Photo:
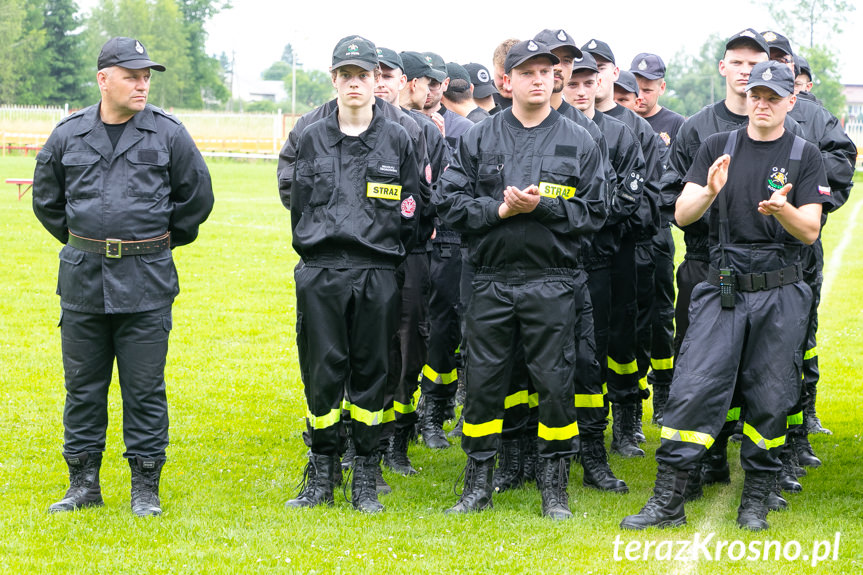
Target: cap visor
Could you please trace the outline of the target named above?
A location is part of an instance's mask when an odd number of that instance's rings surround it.
[[[637,69],[628,71],[634,75],[639,76],[649,80],[654,80],[663,78],[664,76],[658,74],[647,72],[643,72]]]
[[[554,64],[558,64],[560,61],[557,56],[550,52],[541,52],[539,53],[531,54],[512,64],[509,70],[505,71],[508,73],[513,69],[517,67],[534,58],[542,57],[547,58]]]
[[[124,62],[120,62],[114,65],[132,70],[138,70],[148,68],[162,72],[166,70],[165,66],[159,64],[147,59],[141,59],[139,60],[133,60]]]
[[[365,70],[370,71],[375,69],[377,65],[364,60],[355,60],[351,59],[342,61],[330,67],[331,70],[335,70],[338,68],[346,66],[351,65],[357,66]]]
[[[776,93],[778,95],[783,98],[789,96],[792,92],[784,89],[775,85],[762,81],[754,81],[747,85],[745,90],[748,92],[753,88],[758,86],[765,87]]]
[[[448,76],[444,71],[434,70],[427,71],[425,75],[430,78],[439,82],[444,82]]]
[[[497,92],[497,89],[493,85],[489,84],[483,84],[485,85],[474,86],[474,90],[473,95],[476,98],[484,98],[489,96]]]

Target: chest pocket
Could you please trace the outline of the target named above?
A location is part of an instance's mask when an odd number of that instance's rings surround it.
[[[577,162],[574,158],[544,157],[541,163],[541,168],[538,186],[540,195],[544,197],[569,199],[578,195],[577,180],[579,172]]]
[[[308,201],[308,207],[311,208],[327,205],[332,196],[335,185],[335,162],[333,157],[325,157],[321,158],[317,158],[312,162],[297,163],[297,174],[307,185],[311,186],[312,191]]]
[[[481,154],[479,160],[477,167],[477,180],[475,194],[476,197],[494,197],[502,199],[503,195],[504,181],[504,158],[502,155],[490,154]]]
[[[68,151],[63,156],[61,160],[65,173],[66,189],[70,199],[79,199],[97,197],[102,187],[102,170],[100,164],[101,157],[98,153],[90,151]]]
[[[367,164],[366,175],[366,185],[364,193],[369,202],[376,207],[389,207],[396,209],[400,204],[402,191],[399,162],[395,160],[381,159],[370,159]]]
[[[128,186],[127,191],[128,195],[142,197],[158,197],[168,194],[170,189],[169,160],[169,152],[152,149],[135,149],[127,152],[126,157],[129,164]]]

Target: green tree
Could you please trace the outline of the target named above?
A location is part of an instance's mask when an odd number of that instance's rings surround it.
[[[813,47],[822,39],[842,33],[843,27],[847,20],[846,14],[855,10],[855,4],[848,0],[800,0],[790,2],[786,0],[760,0],[759,3],[766,5],[771,15],[778,25],[777,31],[795,41],[803,40],[803,44]]]
[[[18,50],[25,14],[24,7],[15,0],[0,0],[0,104],[11,104],[15,103],[17,83],[17,66],[19,61]]]
[[[74,0],[45,0],[43,10],[44,17],[43,24],[46,36],[46,44],[40,56],[46,61],[48,73],[43,79],[50,87],[45,103],[55,105],[69,103],[74,107],[79,107],[88,103],[88,85],[92,86],[95,81],[87,71],[83,50],[83,40],[81,31],[82,19],[78,14],[78,6]]]
[[[283,61],[278,61],[273,63],[270,67],[262,72],[261,76],[263,80],[278,81],[282,81],[291,74],[292,69],[290,64]]]
[[[827,49],[818,45],[808,49],[800,49],[809,63],[812,70],[814,83],[812,93],[821,101],[822,105],[837,117],[842,118],[846,112],[846,101],[836,65],[836,56]]]
[[[707,105],[725,98],[725,82],[718,70],[718,63],[724,54],[725,40],[714,34],[707,39],[695,56],[680,52],[673,57],[669,63],[666,74],[667,91],[661,104],[676,112],[688,117]]]
[[[191,71],[190,86],[198,86],[198,90],[187,90],[184,95],[184,107],[201,108],[205,100],[212,100],[223,102],[230,98],[230,93],[225,84],[225,78],[218,59],[213,56],[207,55],[205,47],[207,36],[205,28],[206,22],[219,12],[231,8],[230,0],[177,0],[184,19],[188,45],[188,55]]]
[[[297,104],[310,109],[321,105],[332,99],[334,92],[331,77],[328,73],[318,70],[307,71],[300,69],[296,69],[296,98]],[[292,74],[290,70],[284,78],[289,103],[292,98],[291,92],[292,88]]]
[[[285,47],[281,58],[281,62],[284,62],[290,66],[294,64],[295,55],[291,44],[289,42]]]

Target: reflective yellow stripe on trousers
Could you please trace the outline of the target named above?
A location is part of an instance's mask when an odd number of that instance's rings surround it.
[[[445,385],[449,385],[457,381],[458,377],[457,374],[457,370],[453,370],[449,373],[441,374],[432,369],[427,363],[422,370],[422,375],[428,379],[438,384]]]
[[[625,364],[620,364],[615,361],[609,356],[607,359],[608,363],[608,368],[614,372],[619,375],[627,375],[635,373],[638,371],[637,364],[635,360]]]
[[[465,421],[463,424],[463,435],[470,437],[483,437],[502,433],[503,421],[502,419],[491,420],[491,421],[479,424],[472,424]]]
[[[684,430],[678,430],[666,427],[662,427],[661,434],[661,438],[669,440],[686,442],[698,444],[703,446],[708,450],[714,442],[714,438],[709,434],[700,432]]]
[[[328,414],[321,416],[314,416],[311,412],[307,410],[307,418],[310,428],[318,430],[325,429],[334,425],[340,421],[341,408],[332,409]]]
[[[784,445],[786,439],[785,435],[772,439],[766,439],[753,427],[749,424],[744,422],[743,429],[743,434],[749,438],[756,446],[766,450]]]
[[[579,435],[577,422],[573,422],[573,423],[564,427],[555,428],[547,427],[540,422],[538,426],[538,437],[542,439],[550,441],[563,440],[568,440]]]

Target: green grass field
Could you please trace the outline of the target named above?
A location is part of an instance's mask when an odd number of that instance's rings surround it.
[[[441,511],[454,503],[453,485],[466,459],[457,445],[443,453],[412,445],[410,455],[420,475],[406,478],[384,471],[395,492],[381,498],[387,510],[373,517],[355,513],[339,492],[334,508],[286,511],[282,503],[294,495],[306,456],[301,437],[305,409],[295,347],[292,270],[297,258],[290,246],[289,216],[277,197],[275,163],[210,162],[217,203],[197,242],[175,251],[182,292],[176,302],[167,376],[171,419],[171,444],[161,486],[164,514],[157,518],[136,518],[129,509],[129,472],[123,454],[119,386],[111,388],[111,416],[102,479],[105,508],[48,516],[46,510],[67,488],[67,472],[62,456],[63,377],[58,327],[59,299],[55,292],[59,244],[35,221],[28,196],[18,202],[14,186],[0,186],[0,240],[5,248],[0,297],[0,400],[0,571],[6,573],[582,573],[586,574],[863,573],[863,472],[859,402],[863,369],[863,222],[859,215],[863,185],[847,206],[831,217],[824,234],[829,289],[822,304],[819,346],[822,371],[818,411],[834,436],[813,436],[812,443],[826,464],[803,479],[804,493],[790,496],[791,510],[770,515],[771,530],[757,535],[739,531],[734,523],[742,480],[740,466],[733,466],[732,485],[707,488],[705,499],[687,506],[689,525],[673,531],[623,532],[616,527],[623,516],[639,510],[651,490],[656,468],[652,455],[658,443],[658,428],[646,424],[648,457],[634,462],[611,455],[611,466],[631,486],[629,495],[602,494],[581,488],[581,467],[574,464],[569,489],[575,519],[560,525],[540,517],[540,495],[533,487],[497,495],[494,510],[468,517],[446,517]],[[629,561],[624,558],[626,543],[689,540],[715,533],[714,540],[799,542],[805,554],[816,540],[833,540],[841,532],[837,557],[813,567],[810,561],[741,560]],[[33,174],[33,156],[0,158],[0,180]],[[736,461],[739,448],[733,443],[729,455]],[[842,260],[830,261],[841,245]]]

